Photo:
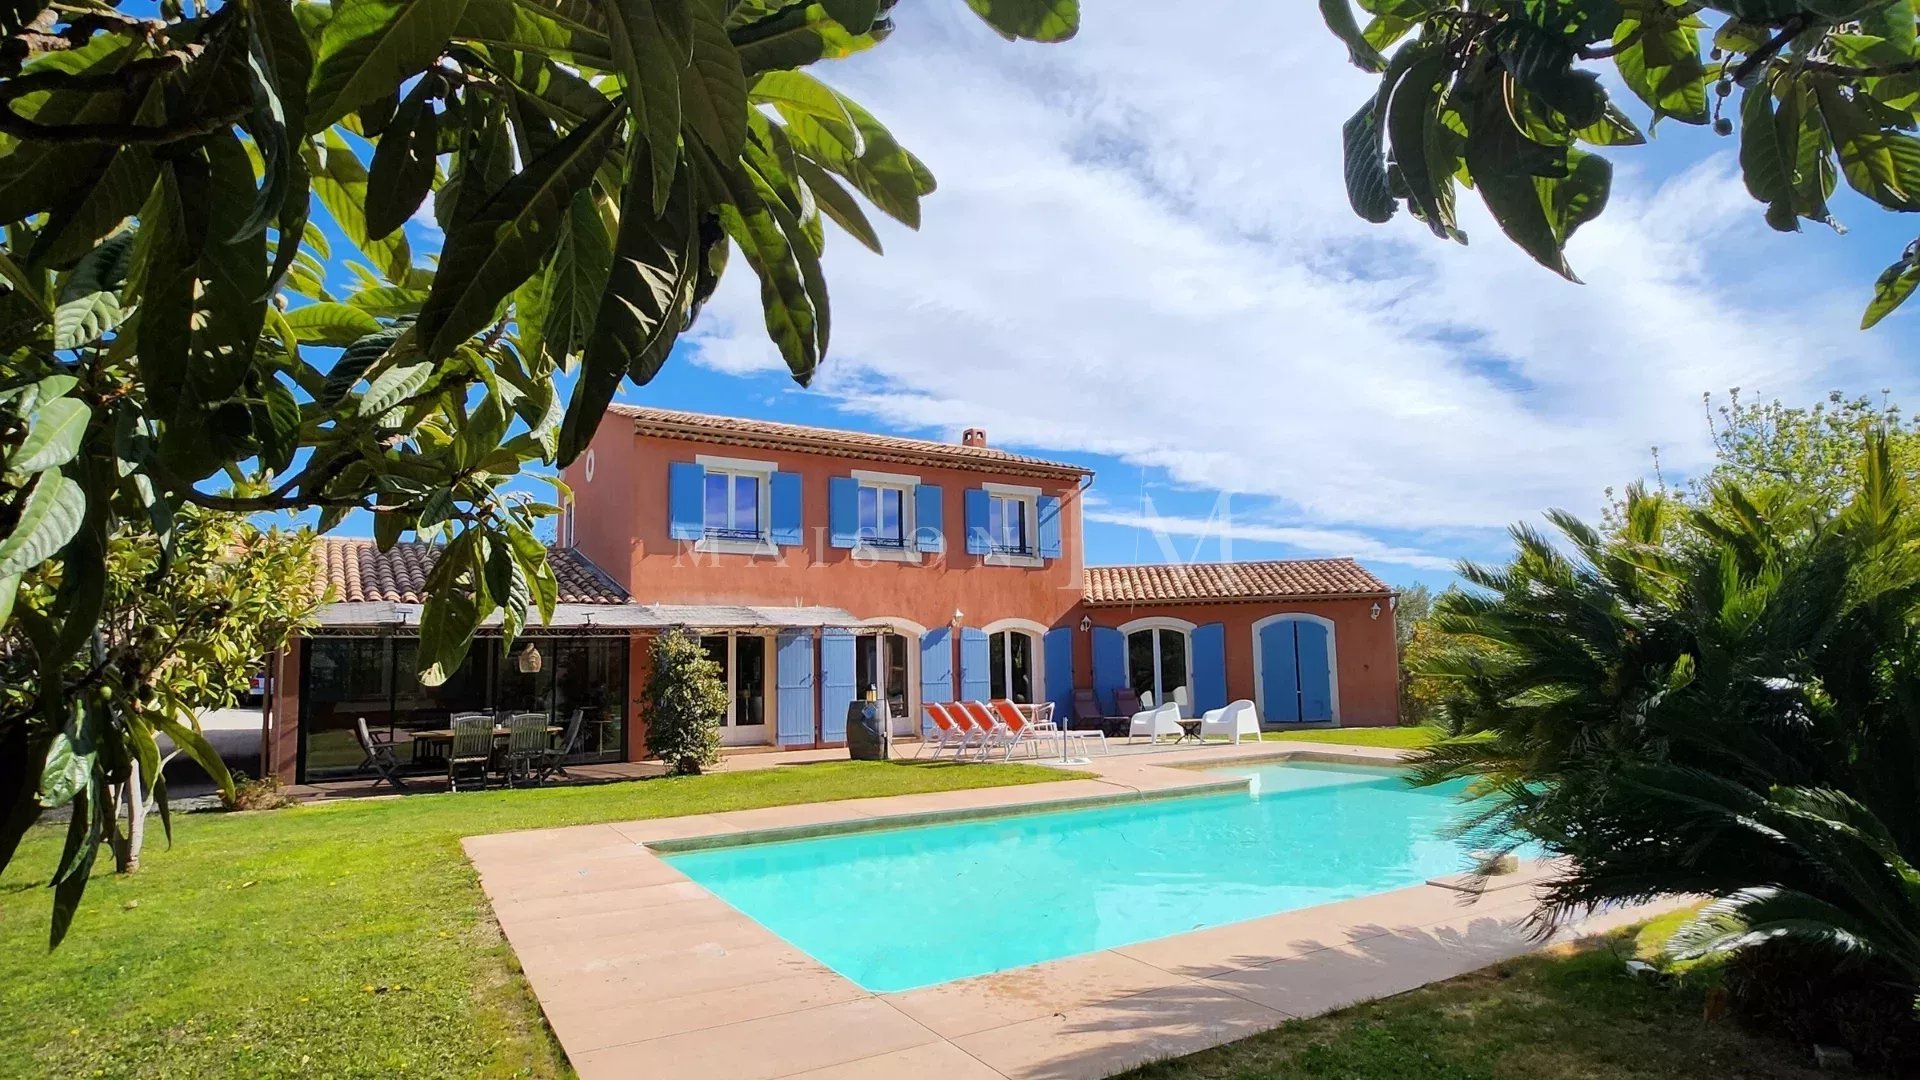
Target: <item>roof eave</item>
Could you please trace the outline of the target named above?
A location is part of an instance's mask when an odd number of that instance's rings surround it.
[[[1362,591],[1346,591],[1334,593],[1294,594],[1271,594],[1223,597],[1205,597],[1201,596],[1111,599],[1098,599],[1088,596],[1083,598],[1083,605],[1090,607],[1122,607],[1164,605],[1274,603],[1317,602],[1362,599],[1391,598],[1394,594],[1391,589]]]
[[[828,456],[950,468],[967,471],[1050,479],[1078,480],[1093,475],[1093,470],[1068,464],[1031,461],[985,460],[962,454],[946,454],[931,450],[921,453],[861,445],[848,445],[831,439],[801,435],[733,432],[641,416],[633,417],[635,431],[640,434],[723,445],[792,450]]]

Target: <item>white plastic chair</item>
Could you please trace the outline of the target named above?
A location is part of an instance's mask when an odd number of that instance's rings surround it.
[[[1242,734],[1251,735],[1257,742],[1261,734],[1256,707],[1251,700],[1239,699],[1222,708],[1208,711],[1203,716],[1201,721],[1200,736],[1203,741],[1212,736],[1228,736],[1234,744],[1239,744]]]
[[[1176,702],[1144,710],[1131,718],[1128,737],[1130,741],[1145,734],[1155,744],[1162,735],[1170,735],[1177,739],[1183,734],[1179,721],[1179,707]]]
[[[1193,714],[1188,688],[1184,685],[1175,688],[1172,692],[1172,703],[1178,706],[1182,718],[1191,718]]]

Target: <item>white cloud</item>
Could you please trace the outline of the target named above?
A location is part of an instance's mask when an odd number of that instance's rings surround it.
[[[1171,563],[1200,561],[1209,544],[1217,544],[1222,559],[1233,559],[1232,545],[1237,541],[1284,544],[1309,556],[1329,557],[1350,556],[1368,563],[1382,563],[1440,572],[1453,571],[1455,561],[1415,549],[1393,545],[1357,531],[1257,523],[1214,517],[1196,517],[1085,508],[1084,519],[1149,532],[1155,542],[1157,557],[1142,560]],[[1183,547],[1178,540],[1199,541]]]
[[[836,341],[818,384],[851,411],[896,427],[947,432],[981,424],[996,443],[1062,453],[1102,453],[1166,471],[1176,484],[1267,498],[1285,523],[1262,526],[1264,539],[1430,569],[1489,549],[1410,550],[1368,535],[1393,529],[1498,541],[1495,529],[1554,505],[1594,514],[1603,490],[1645,472],[1651,444],[1677,472],[1699,467],[1709,453],[1698,395],[1736,385],[1769,396],[1810,399],[1831,384],[1891,386],[1887,340],[1853,333],[1862,282],[1820,273],[1804,246],[1766,234],[1721,141],[1687,142],[1699,164],[1660,183],[1626,166],[1653,151],[1623,151],[1610,210],[1575,239],[1571,258],[1589,285],[1571,286],[1538,267],[1503,238],[1469,191],[1461,195],[1470,248],[1436,242],[1404,215],[1384,228],[1358,221],[1347,206],[1339,169],[1339,126],[1371,84],[1344,64],[1344,51],[1292,5],[1237,3],[1213,8],[1207,20],[1232,32],[1182,35],[1128,7],[1089,8],[1081,36],[1057,48],[1004,45],[952,4],[899,12],[900,30],[880,49],[820,72],[875,111],[940,178],[918,234],[883,224],[884,259],[837,235],[829,244]],[[700,362],[731,372],[781,367],[760,326],[757,282],[736,264],[695,331]],[[1710,138],[1667,127],[1663,140]]]

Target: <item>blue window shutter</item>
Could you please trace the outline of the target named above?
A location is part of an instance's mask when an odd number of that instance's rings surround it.
[[[1326,626],[1317,622],[1303,620],[1298,622],[1296,630],[1298,675],[1300,686],[1300,719],[1307,723],[1328,722],[1334,720],[1330,665],[1330,632]]]
[[[1055,710],[1055,722],[1065,727],[1070,716],[1073,693],[1073,680],[1072,659],[1074,630],[1070,627],[1057,627],[1044,634],[1045,700],[1053,702]]]
[[[774,544],[790,546],[803,544],[802,511],[802,478],[798,473],[774,472],[770,482],[771,538]]]
[[[936,627],[923,635],[920,642],[921,666],[921,702],[945,702],[953,700],[953,663],[951,633],[947,627]],[[924,711],[920,719],[923,735],[931,732],[931,723],[925,718]]]
[[[1297,621],[1280,620],[1261,628],[1258,644],[1260,660],[1259,710],[1262,721],[1272,723],[1298,723],[1301,719],[1296,634]]]
[[[826,628],[821,631],[820,650],[820,689],[821,741],[826,742],[844,742],[846,738],[846,716],[848,705],[855,700],[855,639],[852,631],[844,628]]]
[[[777,739],[781,746],[806,746],[815,743],[815,689],[813,636],[811,630],[789,629],[778,633],[776,686]]]
[[[960,649],[961,661],[961,699],[985,701],[991,696],[990,652],[988,636],[984,631],[974,628],[962,628]]]
[[[989,497],[986,489],[970,488],[965,491],[965,511],[966,549],[969,554],[980,555],[990,554],[991,549],[988,529],[989,509]]]
[[[938,485],[918,485],[914,493],[915,533],[913,540],[918,551],[939,554],[945,550],[943,492]]]
[[[855,548],[858,544],[858,483],[853,477],[831,477],[829,481],[829,518],[830,544],[836,548]]]
[[[1050,496],[1042,496],[1037,499],[1038,535],[1039,556],[1046,559],[1060,558],[1062,545],[1060,519],[1061,499]]]
[[[705,521],[704,496],[705,468],[695,462],[674,462],[670,464],[669,487],[670,535],[675,540],[698,540],[703,537]]]
[[[1224,625],[1218,622],[1197,626],[1190,634],[1191,654],[1190,658],[1194,681],[1192,706],[1198,715],[1210,710],[1224,707],[1227,703],[1226,674],[1224,650]]]
[[[1125,637],[1116,628],[1097,626],[1092,629],[1092,643],[1093,685],[1098,703],[1104,711],[1115,708],[1113,694],[1128,685],[1127,661]]]

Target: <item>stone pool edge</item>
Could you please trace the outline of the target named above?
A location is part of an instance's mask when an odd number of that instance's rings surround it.
[[[978,814],[1033,813],[1156,795],[1176,797],[1241,786],[1192,772],[1192,768],[1289,759],[1392,766],[1402,760],[1399,751],[1298,746],[1251,749],[1223,745],[1160,755],[1095,758],[1097,779],[854,800],[473,837],[462,842],[555,1035],[583,1080],[701,1075],[741,1080],[854,1080],[910,1075],[958,1080],[1068,1080],[1106,1076],[1137,1064],[1232,1041],[1291,1019],[1410,989],[1544,946],[1522,923],[1534,890],[1515,887],[1467,909],[1455,889],[1426,884],[899,993],[872,993],[843,978],[681,874],[648,845],[774,833],[786,838],[833,826],[896,828]],[[1555,940],[1645,917],[1650,911],[1620,911],[1563,931]]]

